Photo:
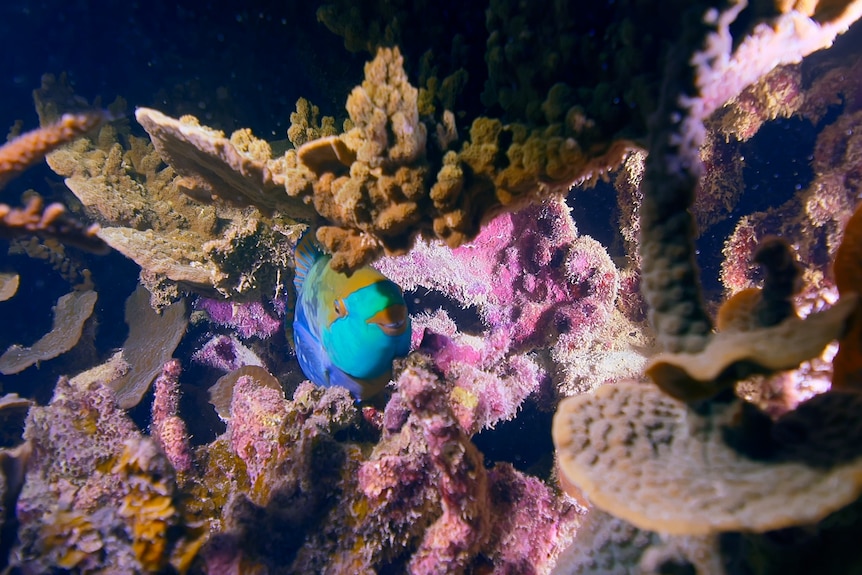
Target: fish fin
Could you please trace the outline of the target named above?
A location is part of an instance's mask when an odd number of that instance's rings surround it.
[[[293,331],[295,350],[297,359],[304,374],[316,385],[325,386],[329,385],[328,379],[328,373],[331,367],[331,363],[318,337],[314,335],[308,327],[307,319],[303,310],[302,306],[298,306],[296,312],[296,318],[293,323]]]
[[[391,371],[375,378],[369,379],[356,378],[344,372],[333,364],[329,372],[329,385],[336,385],[347,388],[355,399],[359,401],[366,400],[378,394],[389,382],[391,378]]]
[[[310,227],[301,237],[295,249],[295,271],[294,284],[298,294],[308,272],[317,260],[323,256],[323,253],[316,241],[314,233]]]
[[[378,380],[361,380],[351,376],[332,364],[321,343],[301,321],[294,323],[293,329],[295,340],[295,348],[297,359],[304,374],[313,384],[324,387],[339,386],[347,389],[355,399],[360,400],[375,394],[389,381],[387,376],[380,386]],[[304,318],[303,313],[299,317]]]
[[[356,399],[361,399],[367,396],[366,389],[361,380],[359,381],[344,372],[337,367],[332,365],[329,372],[329,385],[334,386],[340,386],[349,390],[352,396]]]

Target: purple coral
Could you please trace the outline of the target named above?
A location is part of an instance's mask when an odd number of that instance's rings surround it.
[[[263,362],[252,350],[245,346],[235,336],[215,335],[192,355],[192,360],[203,365],[226,372],[233,371],[247,365],[263,366]]]
[[[47,406],[32,407],[24,434],[32,448],[26,481],[17,504],[16,516],[20,524],[13,565],[17,571],[31,573],[55,572],[60,568],[77,572],[106,572],[125,573],[162,571],[179,533],[177,510],[174,506],[173,495],[176,487],[170,464],[152,440],[141,435],[125,412],[118,408],[113,392],[100,383],[75,382],[62,377],[57,384],[53,398]]]
[[[529,395],[541,389],[548,377],[546,372],[532,359],[524,355],[506,355],[506,342],[496,338],[483,341],[452,331],[442,335],[427,328],[419,349],[433,357],[437,366],[448,381],[455,385],[449,395],[451,407],[460,425],[470,434],[474,433],[499,421],[514,417],[521,402]]]
[[[436,290],[461,303],[464,307],[477,306],[484,322],[494,331],[504,333],[514,349],[531,348],[545,345],[561,333],[585,333],[606,321],[614,302],[617,280],[616,271],[605,253],[579,237],[566,205],[561,199],[526,208],[514,214],[504,214],[488,223],[474,241],[453,250],[440,246],[420,245],[411,255],[381,263],[381,270],[408,291],[420,286]]]
[[[549,376],[528,353],[554,345],[559,356],[586,346],[611,318],[619,283],[619,274],[602,246],[590,238],[579,236],[565,202],[559,199],[500,216],[488,224],[474,241],[453,250],[439,244],[420,244],[407,256],[380,262],[381,270],[408,291],[421,287],[437,291],[466,307],[475,306],[487,329],[480,337],[464,334],[444,312],[414,316],[414,346],[419,346],[433,358],[447,379],[456,382],[451,395],[458,419],[469,434],[514,416],[523,400],[549,382]]]
[[[278,319],[272,317],[260,302],[236,303],[229,301],[200,298],[195,305],[196,308],[206,311],[212,322],[218,325],[232,328],[241,338],[246,339],[253,337],[264,339],[269,338],[279,330],[281,323]]]
[[[418,539],[420,544],[409,561],[409,573],[414,574],[471,572],[481,562],[491,561],[495,573],[528,574],[547,571],[561,549],[571,541],[578,518],[574,504],[559,500],[551,489],[540,480],[523,474],[508,464],[498,464],[490,470],[485,469],[482,456],[459,423],[455,412],[450,406],[451,388],[415,356],[396,382],[398,389],[387,406],[384,417],[384,437],[367,461],[358,466],[358,488],[370,505],[367,522],[377,526],[373,534],[366,534],[367,524],[360,525],[356,531],[366,537],[367,553],[377,553],[374,542],[383,536],[383,541]]]
[[[544,572],[553,565],[559,552],[566,547],[575,536],[576,526],[580,519],[576,506],[555,496],[553,490],[537,478],[523,474],[508,464],[499,463],[488,472],[492,515],[492,533],[486,553],[495,565],[495,573],[518,574],[525,575]]]

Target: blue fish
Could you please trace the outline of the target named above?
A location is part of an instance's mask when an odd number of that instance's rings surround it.
[[[339,385],[347,388],[358,399],[367,399],[380,391],[390,381],[393,359],[405,356],[410,350],[411,324],[402,292],[397,285],[371,266],[364,266],[349,276],[330,269],[331,256],[323,254],[314,241],[312,233],[306,232],[295,249],[295,283],[297,298],[293,327],[293,335],[297,358],[306,377],[319,386]]]

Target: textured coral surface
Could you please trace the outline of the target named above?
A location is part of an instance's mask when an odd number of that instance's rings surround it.
[[[0,7],[10,114],[23,115],[0,150],[0,544],[0,570],[16,573],[455,573],[838,573],[859,571],[862,320],[860,301],[860,62],[855,29],[819,55],[862,14],[862,2],[609,2],[589,7],[563,2],[344,2],[203,7],[194,3],[92,7],[45,0],[38,10]],[[410,354],[394,361],[392,381],[376,396],[357,402],[346,389],[307,382],[293,351],[294,249],[308,230],[343,273],[371,262],[403,289],[413,328]],[[43,128],[23,131],[32,121],[31,90]],[[24,85],[27,111],[10,106]]]

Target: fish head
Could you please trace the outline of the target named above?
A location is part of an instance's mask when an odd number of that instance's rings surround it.
[[[350,376],[365,379],[377,378],[390,371],[393,359],[407,354],[410,346],[411,324],[402,292],[396,284],[381,275],[377,280],[332,298],[331,320],[322,332],[324,346],[333,364]]]

